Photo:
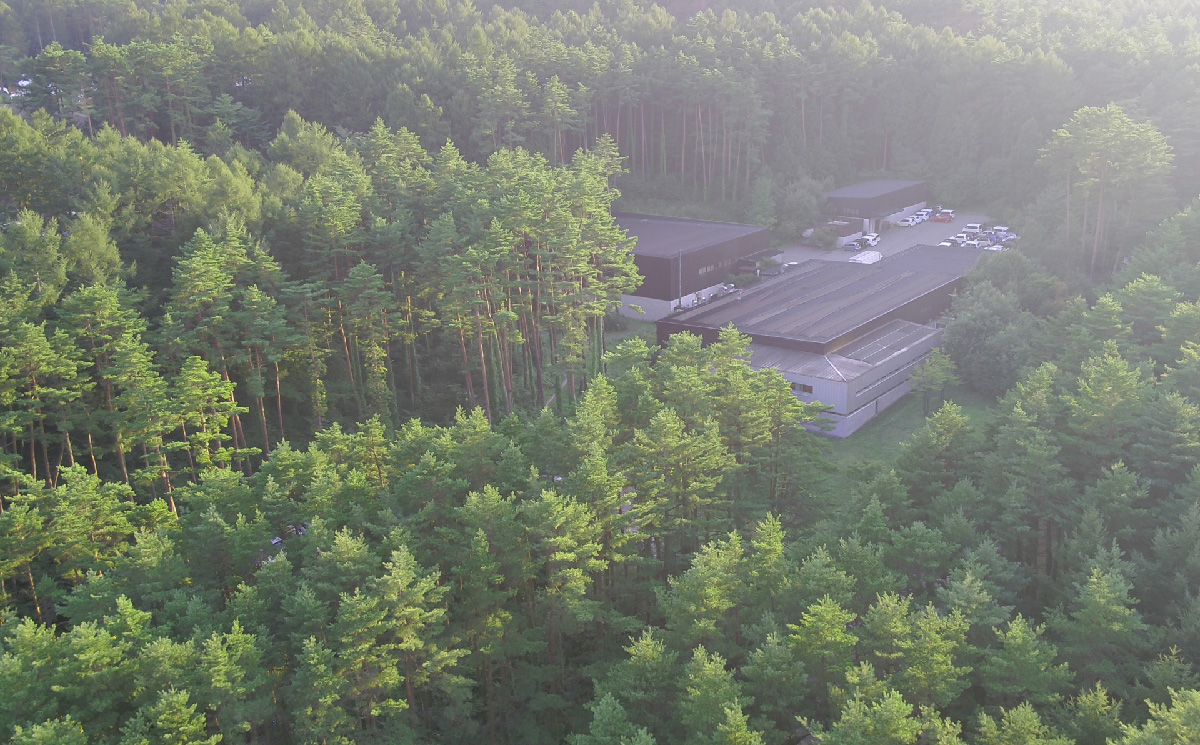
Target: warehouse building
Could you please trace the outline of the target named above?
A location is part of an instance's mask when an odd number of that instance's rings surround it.
[[[633,251],[635,263],[644,278],[642,285],[630,295],[622,295],[622,314],[645,320],[659,320],[679,307],[688,308],[726,293],[725,282],[753,262],[770,254],[770,232],[765,227],[742,224],[667,217],[617,211],[614,216],[619,227],[637,240]],[[632,306],[640,307],[645,313],[638,313]]]
[[[872,180],[840,188],[825,194],[823,214],[831,223],[847,222],[856,228],[861,226],[861,233],[879,232],[885,222],[894,222],[925,207],[930,199],[930,191],[928,181]]]
[[[952,295],[983,252],[975,249],[918,246],[872,264],[812,260],[801,263],[782,276],[745,291],[659,321],[657,331],[660,344],[671,334],[687,330],[712,343],[722,328],[730,324],[751,338],[751,365],[756,368],[776,368],[790,383],[801,401],[826,403],[833,436],[847,437],[910,390],[906,382],[913,367],[938,345],[943,331],[932,322],[951,305]]]

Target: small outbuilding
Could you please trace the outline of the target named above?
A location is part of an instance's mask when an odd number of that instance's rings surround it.
[[[860,221],[864,233],[879,232],[884,222],[894,222],[926,206],[930,198],[930,190],[928,181],[871,180],[833,190],[824,195],[823,215],[830,220]]]
[[[614,212],[618,226],[637,241],[633,250],[635,264],[644,278],[642,285],[630,295],[622,296],[624,307],[621,314],[645,320],[658,320],[681,308],[691,307],[727,293],[725,282],[747,265],[770,254],[770,229],[760,226],[622,212]],[[642,309],[645,313],[636,313],[634,305]]]

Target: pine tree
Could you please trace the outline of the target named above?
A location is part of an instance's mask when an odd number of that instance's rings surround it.
[[[596,701],[610,695],[621,705],[634,725],[646,727],[658,742],[676,741],[682,737],[676,715],[676,693],[683,672],[676,652],[667,649],[663,641],[655,637],[654,629],[646,629],[641,636],[634,638],[625,649],[627,658],[611,666],[596,686]]]
[[[979,669],[981,685],[991,702],[1003,708],[1011,708],[1022,701],[1038,706],[1044,706],[1058,702],[1074,676],[1066,663],[1057,663],[1057,647],[1041,637],[1046,627],[1041,625],[1033,626],[1019,614],[1009,622],[1005,630],[993,629],[1000,647],[989,651]]]
[[[68,715],[64,718],[51,720],[26,728],[19,725],[15,726],[10,743],[14,745],[87,745],[87,736],[82,727]]]
[[[213,718],[221,732],[232,740],[234,733],[247,733],[252,740],[255,732],[266,726],[276,711],[271,699],[270,674],[264,663],[262,645],[255,635],[246,633],[237,619],[228,633],[215,633],[206,640],[200,652],[200,659],[208,686],[206,706],[213,711]]]
[[[623,707],[611,694],[606,694],[589,707],[592,712],[593,718],[588,734],[573,734],[568,737],[569,745],[654,745],[655,741],[646,728],[638,728],[629,722]]]
[[[353,745],[352,735],[358,728],[340,705],[350,685],[340,674],[336,666],[334,653],[317,639],[311,637],[304,641],[302,651],[296,659],[288,703],[298,741],[307,745]]]
[[[708,653],[703,646],[697,646],[692,659],[685,666],[679,701],[679,715],[686,734],[685,742],[700,745],[713,742],[714,734],[719,736],[721,724],[730,724],[724,711],[731,706],[740,709],[741,685],[734,678],[732,671],[726,669],[725,659],[717,653]],[[739,709],[738,716],[744,722]]]
[[[867,701],[857,698],[850,700],[843,709],[840,717],[821,738],[821,742],[834,745],[913,745],[924,730],[922,723],[913,714],[912,706],[906,702],[897,691],[887,690],[878,701]]]
[[[1135,601],[1129,596],[1130,584],[1117,570],[1106,570],[1096,567],[1084,581],[1075,584],[1075,596],[1065,613],[1055,614],[1048,626],[1060,640],[1059,648],[1063,656],[1086,686],[1101,681],[1118,690],[1132,684],[1140,657],[1149,646],[1151,629],[1143,622],[1139,613],[1131,607]]]
[[[698,430],[688,431],[682,419],[668,408],[655,415],[647,429],[636,431],[628,456],[630,461],[643,463],[636,486],[637,491],[633,513],[641,531],[657,541],[658,559],[663,562],[664,574],[668,575],[679,566],[679,556],[696,551],[704,540],[718,532],[722,528],[723,497],[722,482],[725,476],[736,464],[720,440],[715,421],[706,420]]]
[[[196,711],[196,705],[189,702],[190,695],[186,690],[163,690],[153,704],[142,707],[124,727],[119,745],[149,745],[157,742],[172,743],[176,745],[216,745],[224,739],[219,734],[208,736],[205,727],[204,717]]]
[[[1071,745],[1071,740],[1061,736],[1052,728],[1042,723],[1041,719],[1032,705],[1026,702],[1004,711],[1000,723],[986,714],[981,714],[980,718],[978,744],[983,745]]]

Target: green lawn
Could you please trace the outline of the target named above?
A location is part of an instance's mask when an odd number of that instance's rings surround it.
[[[640,321],[622,316],[617,323],[623,327],[618,330],[608,330],[605,334],[606,346],[611,349],[616,346],[622,340],[635,337],[641,337],[653,346],[657,341],[657,325],[651,321]]]
[[[869,461],[892,463],[900,453],[902,444],[924,424],[921,395],[911,392],[850,437],[841,440],[830,438],[828,459],[837,467],[838,473],[830,474],[825,484],[833,494],[849,488],[849,482],[843,473],[846,467]],[[986,425],[994,415],[992,401],[962,387],[948,389],[947,399],[961,406],[975,429]],[[931,411],[937,404],[931,403]]]

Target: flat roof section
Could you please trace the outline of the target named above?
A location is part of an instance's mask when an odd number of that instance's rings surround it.
[[[768,230],[764,227],[744,224],[697,220],[618,212],[613,215],[619,227],[638,240],[632,253],[644,256],[671,257],[724,242],[736,238]]]
[[[783,348],[757,342],[750,343],[751,363],[758,368],[776,368],[782,373],[841,382],[850,381],[875,368],[888,359],[937,333],[938,329],[901,320],[894,320],[834,352],[826,355]]]
[[[926,183],[925,181],[879,180],[871,180],[833,190],[825,194],[825,198],[843,198],[872,199],[913,186]]]
[[[959,280],[978,260],[983,251],[977,249],[917,246],[870,265],[812,259],[790,268],[783,276],[747,290],[670,317],[669,322],[695,328],[719,329],[731,323],[741,332],[761,340],[776,338],[824,345],[832,342],[884,315],[939,288]]]

